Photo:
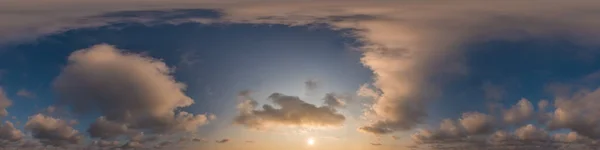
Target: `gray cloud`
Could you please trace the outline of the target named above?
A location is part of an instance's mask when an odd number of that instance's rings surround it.
[[[346,106],[346,102],[343,100],[338,96],[333,93],[327,93],[323,99],[325,100],[324,104],[330,107],[337,108],[344,108]]]
[[[185,112],[177,112],[176,109],[188,106],[194,103],[192,99],[184,94],[185,84],[175,81],[171,75],[173,70],[160,60],[141,55],[123,52],[110,45],[103,44],[74,52],[68,57],[69,63],[54,81],[54,89],[58,93],[61,103],[72,106],[74,111],[78,113],[90,113],[96,110],[100,111],[104,117],[98,121],[109,121],[115,123],[111,126],[120,128],[109,133],[98,133],[94,131],[102,131],[107,123],[96,122],[89,131],[95,136],[104,137],[112,137],[123,132],[119,124],[125,125],[128,129],[149,131],[155,133],[190,132],[195,132],[198,127],[208,122],[207,116],[203,114],[196,115]]]
[[[309,80],[308,80],[304,82],[305,84],[305,89],[308,91],[316,90],[319,86],[319,84],[317,80],[311,79]]]
[[[144,147],[144,145],[136,141],[130,141],[126,143],[121,146],[120,148],[127,149],[139,149]]]
[[[230,141],[229,139],[224,139],[220,140],[217,140],[216,143],[226,143]]]
[[[128,134],[126,133],[131,133],[131,131],[128,131],[128,127],[124,124],[122,124],[115,122],[107,120],[106,119],[105,117],[101,117],[97,119],[96,120],[96,121],[91,124],[87,131],[90,135],[90,136],[94,138],[97,137],[105,139],[114,138],[118,136]]]
[[[241,94],[243,99],[241,103],[237,106],[240,113],[234,120],[235,124],[243,125],[249,128],[256,129],[263,129],[275,126],[293,126],[318,127],[341,126],[345,120],[345,117],[337,112],[336,109],[328,106],[320,106],[320,107],[307,103],[295,96],[289,96],[278,93],[274,93],[269,96],[269,98],[274,104],[281,108],[276,108],[271,105],[263,105],[262,109],[256,109],[258,103],[250,98],[249,98],[247,94]]]
[[[30,117],[28,121],[25,125],[25,129],[31,132],[34,138],[38,139],[42,143],[46,145],[59,146],[64,147],[62,146],[67,146],[71,144],[78,144],[83,138],[81,134],[76,130],[69,125],[66,121],[59,119],[54,118],[40,114],[35,115]]]
[[[101,149],[106,148],[112,148],[120,146],[120,142],[118,141],[101,140],[95,140],[97,141],[93,141],[91,145],[92,148],[97,148]]]

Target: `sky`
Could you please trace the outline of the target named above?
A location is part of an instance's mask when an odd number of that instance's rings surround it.
[[[599,2],[579,0],[573,1],[448,1],[274,0],[234,0],[230,1],[198,0],[132,0],[128,1],[106,0],[57,0],[52,2],[35,0],[0,0],[0,149],[109,149],[264,150],[438,150],[446,149],[589,150],[600,148],[600,57]]]

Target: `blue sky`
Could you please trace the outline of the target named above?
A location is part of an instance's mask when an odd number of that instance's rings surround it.
[[[598,4],[553,2],[566,8],[544,7],[531,10],[527,7],[539,4],[497,3],[507,10],[476,3],[455,7],[438,1],[428,3],[351,1],[347,3],[323,2],[316,3],[290,2],[239,3],[151,2],[144,6],[108,1],[95,3],[71,3],[84,8],[98,5],[98,9],[83,11],[52,4],[43,8],[23,3],[13,2],[14,7],[29,11],[31,15],[15,15],[16,9],[0,10],[0,19],[22,18],[10,23],[0,23],[0,84],[12,105],[6,108],[9,115],[0,119],[11,123],[0,125],[0,129],[20,132],[5,137],[14,137],[18,140],[0,139],[14,145],[22,146],[31,141],[41,142],[39,146],[57,146],[63,149],[75,149],[90,145],[99,146],[95,141],[117,141],[112,147],[125,147],[141,143],[143,148],[167,149],[174,148],[185,149],[174,143],[192,142],[186,149],[251,149],[260,150],[279,149],[293,145],[294,149],[368,149],[379,150],[415,147],[440,144],[451,147],[457,144],[473,149],[481,148],[476,143],[504,148],[498,141],[518,142],[526,149],[537,146],[539,141],[553,144],[570,143],[593,147],[600,138],[600,121],[597,103],[600,96],[600,48],[598,22],[593,20],[599,14],[592,11]],[[172,70],[168,73],[159,72],[160,66],[142,74],[135,69],[164,63]],[[106,137],[94,137],[90,131],[95,125],[107,133]],[[154,86],[184,83],[186,88],[166,89]],[[94,103],[87,113],[75,111],[83,108],[77,102]],[[138,83],[149,87],[114,91],[114,87],[138,87]],[[141,133],[144,138],[159,137],[156,141],[141,140],[135,137]],[[68,93],[79,90],[56,85],[69,85],[89,94]],[[131,63],[106,67],[111,61]],[[117,56],[102,65],[105,55]],[[112,99],[125,101],[123,105],[112,105]],[[36,20],[48,26],[31,25],[30,20]],[[96,85],[92,83],[105,75],[109,77]],[[194,100],[192,105],[184,104],[186,96]],[[280,93],[291,97],[273,97],[272,93]],[[112,116],[123,112],[125,120]],[[548,16],[549,12],[563,12],[556,16]],[[463,15],[479,11],[468,18]],[[307,82],[313,82],[317,86],[307,86]],[[48,107],[57,107],[55,111],[48,111]],[[176,94],[181,91],[185,94],[181,98]],[[318,144],[304,143],[310,139]],[[63,75],[71,78],[58,80]],[[43,137],[47,134],[60,138]],[[75,119],[77,124],[67,123]],[[79,64],[85,69],[77,70]]]
[[[97,44],[109,44],[132,53],[143,53],[151,57],[163,60],[169,66],[175,68],[174,77],[179,81],[187,84],[186,94],[195,99],[195,104],[181,109],[194,113],[212,113],[221,118],[204,129],[206,133],[210,133],[220,126],[229,126],[234,115],[238,92],[245,90],[255,91],[258,97],[265,100],[268,95],[275,92],[306,97],[310,97],[309,102],[319,104],[324,92],[353,93],[363,84],[370,82],[372,73],[357,61],[360,57],[360,52],[352,47],[358,43],[350,37],[343,35],[345,31],[336,31],[316,26],[305,26],[291,27],[283,25],[221,24],[208,25],[197,23],[147,25],[143,24],[124,22],[99,27],[71,30],[41,37],[34,41],[7,44],[3,46],[2,70],[4,70],[2,85],[15,104],[7,110],[21,122],[26,122],[28,117],[44,110],[49,106],[61,107],[63,112],[54,114],[58,117],[76,119],[81,123],[75,127],[83,132],[96,119],[95,115],[68,113],[69,107],[61,105],[52,89],[52,82],[66,64],[66,58],[74,51],[87,48]],[[318,81],[319,90],[314,96],[306,95],[305,84],[308,80]],[[108,15],[116,18],[147,14],[149,12],[128,12]],[[35,94],[35,98],[20,97],[15,93],[23,89]],[[186,14],[204,14],[205,10],[185,10]]]

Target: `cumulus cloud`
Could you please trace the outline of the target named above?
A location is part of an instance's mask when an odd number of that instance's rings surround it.
[[[82,135],[65,121],[63,120],[54,118],[40,114],[35,115],[30,117],[25,125],[25,129],[31,132],[34,138],[38,139],[42,143],[46,145],[59,146],[66,146],[72,144],[77,144],[83,139]]]
[[[466,113],[463,113],[462,117],[459,121],[462,126],[466,131],[469,134],[473,135],[484,134],[489,133],[495,130],[494,123],[494,119],[492,116],[485,114],[477,112],[470,112]]]
[[[595,139],[600,139],[600,105],[597,101],[600,97],[600,88],[595,90],[591,91],[586,90],[580,91],[575,94],[570,98],[564,99],[559,99],[555,100],[554,105],[555,109],[553,113],[549,116],[549,120],[548,124],[550,129],[569,129],[587,137]]]
[[[3,88],[1,86],[0,89],[0,117],[6,117],[8,114],[8,110],[7,112],[6,108],[12,105],[12,101],[7,97],[5,92]]]
[[[117,136],[108,134],[122,134],[124,129],[144,130],[156,133],[187,132],[194,132],[200,126],[208,122],[207,116],[203,114],[192,114],[185,112],[176,111],[176,109],[191,105],[195,102],[184,93],[186,85],[176,81],[171,75],[174,71],[160,60],[137,54],[123,52],[110,45],[102,44],[73,52],[68,58],[68,64],[63,69],[59,76],[54,80],[53,87],[58,94],[61,103],[71,106],[76,113],[92,113],[97,110],[103,115],[89,131],[93,132],[99,130],[107,125],[115,128],[114,132],[104,133],[94,133],[93,136],[106,137]],[[112,126],[107,121],[114,122]],[[115,124],[121,124],[127,126],[125,127]]]
[[[528,100],[524,98],[522,98],[517,104],[513,106],[508,110],[506,110],[503,114],[503,118],[505,122],[505,123],[512,124],[520,124],[530,120],[533,117],[534,113],[534,109],[532,103]]]
[[[529,124],[527,125],[522,127],[515,130],[515,134],[518,139],[532,141],[541,141],[550,139],[548,134],[545,130],[537,128],[531,124]]]
[[[258,107],[258,103],[252,99],[248,98],[246,94],[242,93],[242,98],[246,98],[238,105],[238,110],[240,113],[234,120],[235,124],[243,125],[249,128],[256,129],[263,129],[274,126],[291,126],[314,127],[320,127],[341,126],[345,120],[345,117],[337,112],[336,109],[328,106],[317,106],[308,103],[295,96],[289,96],[279,93],[274,93],[269,96],[269,99],[279,108],[275,108],[274,106],[266,104],[262,106],[262,109],[255,109]]]
[[[9,121],[5,121],[5,123],[4,124],[0,126],[0,141],[12,141],[12,142],[21,140],[23,138],[24,134],[19,130],[14,127],[13,123]]]
[[[450,119],[444,119],[441,123],[438,129],[428,130],[430,129],[423,129],[415,134],[411,135],[411,137],[415,142],[420,143],[433,143],[441,141],[456,140],[460,140],[466,135],[462,129],[459,124],[458,124],[454,121]]]

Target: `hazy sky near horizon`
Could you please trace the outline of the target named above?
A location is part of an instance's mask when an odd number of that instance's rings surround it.
[[[312,150],[483,149],[594,149],[600,145],[600,89],[600,28],[600,3],[589,1],[506,1],[502,2],[480,1],[295,1],[242,0],[238,1],[97,1],[59,0],[55,2],[0,0],[0,121],[0,148],[53,149],[146,149],[269,150],[273,149]]]

